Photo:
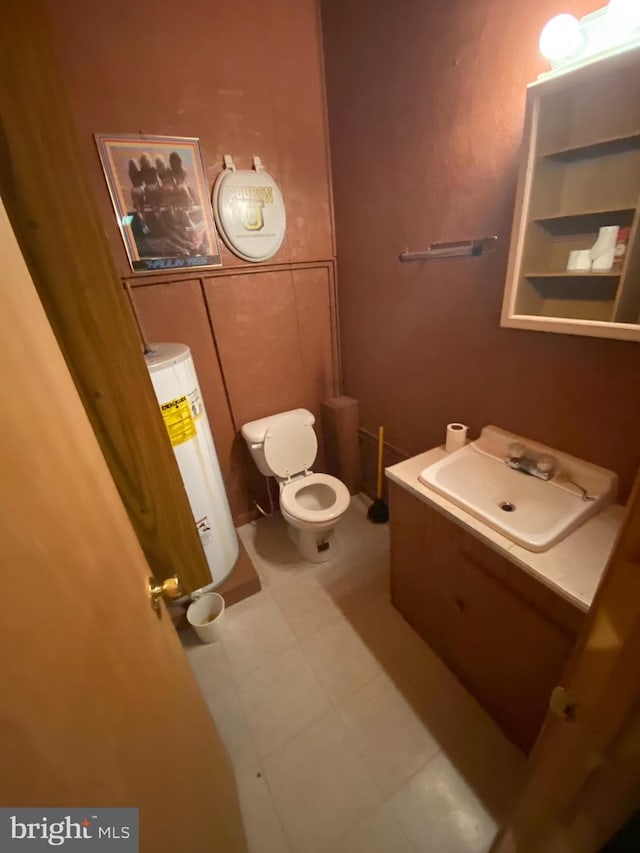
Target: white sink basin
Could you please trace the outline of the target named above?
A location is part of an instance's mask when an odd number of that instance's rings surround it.
[[[483,429],[480,438],[423,470],[419,476],[421,482],[447,498],[514,542],[531,551],[545,551],[615,500],[617,489],[617,474],[524,438],[488,425]],[[505,461],[511,442],[522,442],[534,457],[549,453],[556,458],[558,466],[551,480],[545,481],[508,467]],[[594,500],[585,501],[579,488],[570,481],[580,484]]]

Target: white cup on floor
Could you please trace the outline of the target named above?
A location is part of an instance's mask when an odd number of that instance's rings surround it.
[[[211,592],[200,596],[189,605],[186,615],[188,621],[202,642],[207,643],[212,643],[221,639],[222,633],[225,604],[223,597],[217,593]]]

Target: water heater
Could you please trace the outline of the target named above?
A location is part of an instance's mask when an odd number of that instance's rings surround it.
[[[152,382],[178,465],[209,567],[212,582],[203,589],[213,589],[222,583],[230,573],[238,557],[239,545],[209,424],[204,406],[190,349],[186,345],[174,343],[150,344],[151,351],[145,356]]]

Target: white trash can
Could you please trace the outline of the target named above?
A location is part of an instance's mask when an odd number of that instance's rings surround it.
[[[223,597],[217,593],[211,592],[202,595],[189,605],[186,615],[188,621],[194,629],[200,640],[205,643],[212,643],[221,639],[225,604]]]

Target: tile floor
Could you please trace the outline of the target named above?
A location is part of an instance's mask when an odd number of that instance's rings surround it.
[[[388,590],[388,528],[366,521],[367,499],[356,497],[337,531],[340,552],[327,564],[302,563],[289,540],[281,517],[246,525],[238,530],[262,580],[263,591],[227,610],[224,641],[204,646],[189,632],[182,634],[187,654],[234,767],[250,853],[480,853],[487,850],[522,773],[525,760],[390,604]]]

